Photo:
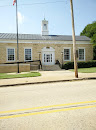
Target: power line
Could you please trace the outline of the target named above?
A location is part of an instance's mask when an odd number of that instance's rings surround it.
[[[0,0],[1,1],[9,1],[7,0]]]
[[[37,5],[44,4],[51,4],[64,2],[66,1],[55,1],[53,2],[46,2],[38,3],[26,4],[20,4],[20,6],[23,5],[36,5],[39,4]]]
[[[39,5],[48,4],[52,4],[65,2],[67,1],[55,1],[53,2],[46,2],[38,3],[26,4],[20,4],[17,6],[26,6]],[[14,5],[4,5],[0,6],[1,7],[5,7],[12,6]]]

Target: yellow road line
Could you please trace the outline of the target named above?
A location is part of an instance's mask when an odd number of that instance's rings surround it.
[[[43,106],[30,108],[21,109],[13,110],[4,111],[0,111],[0,114],[6,113],[17,112],[29,110],[40,109],[48,108],[59,107],[64,106],[75,105],[80,104],[91,103],[95,103],[96,101],[96,100],[92,101],[87,101],[74,103],[62,104],[57,105]]]
[[[43,114],[50,113],[59,112],[66,111],[79,109],[92,108],[96,107],[96,105],[90,105],[92,106],[88,106],[78,107],[68,108],[56,110],[52,110],[40,112],[31,113],[25,114],[21,114],[9,116],[4,116],[0,117],[0,119],[5,119],[19,117],[29,116]]]

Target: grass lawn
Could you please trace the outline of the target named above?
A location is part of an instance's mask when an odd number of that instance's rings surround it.
[[[83,73],[96,73],[96,67],[92,67],[90,68],[80,68],[79,67],[78,72]],[[72,71],[74,71],[74,69],[69,69]]]
[[[6,79],[13,78],[17,78],[30,77],[35,77],[40,76],[42,75],[38,72],[31,72],[27,73],[21,73],[17,74],[19,73],[14,74],[10,73],[11,74],[7,73],[0,73],[0,79]]]

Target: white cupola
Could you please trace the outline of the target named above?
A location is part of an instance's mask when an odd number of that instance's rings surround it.
[[[45,20],[45,17],[43,21],[42,19],[42,27],[41,25],[42,31],[42,35],[49,35],[48,26],[48,21]]]

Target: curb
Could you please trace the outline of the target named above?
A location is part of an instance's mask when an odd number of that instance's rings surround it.
[[[4,85],[0,85],[0,87],[9,87],[16,86],[25,85],[38,84],[50,83],[63,82],[70,82],[75,81],[88,80],[95,80],[96,78],[96,77],[91,77],[87,78],[83,78],[75,79],[64,80],[60,80],[50,81],[36,82],[23,83],[13,84]]]

